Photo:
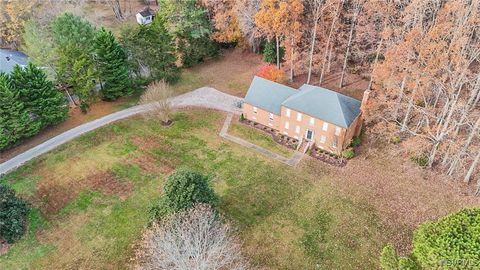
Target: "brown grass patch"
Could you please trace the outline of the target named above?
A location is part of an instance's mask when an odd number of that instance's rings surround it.
[[[143,171],[151,173],[156,173],[167,174],[171,172],[176,168],[170,164],[168,164],[165,162],[160,162],[152,156],[150,155],[144,155],[134,158],[128,163],[138,165]]]
[[[37,191],[34,199],[37,203],[44,214],[48,216],[56,213],[64,207],[71,201],[76,198],[81,191],[89,189],[98,191],[107,196],[116,195],[122,200],[126,199],[133,189],[134,185],[130,182],[122,182],[115,178],[113,174],[109,172],[98,172],[77,181],[62,182],[56,181],[52,179],[40,182],[37,187]]]

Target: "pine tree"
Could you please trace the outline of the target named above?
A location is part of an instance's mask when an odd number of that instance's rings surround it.
[[[276,62],[276,52],[275,45],[273,42],[267,41],[263,50],[263,61],[268,63],[275,64]]]
[[[12,85],[14,89],[18,94],[19,99],[24,103],[25,109],[31,117],[32,119],[31,125],[35,125],[38,130],[49,125],[58,123],[64,120],[67,116],[68,110],[65,98],[61,93],[56,90],[52,82],[48,80],[45,72],[30,62],[27,67],[23,68],[16,66],[11,74]]]
[[[108,31],[103,28],[97,32],[95,40],[95,48],[97,68],[103,87],[102,94],[104,100],[114,100],[121,96],[131,94],[132,90],[129,79],[127,56],[125,51],[116,40],[111,31]]]
[[[28,126],[30,119],[27,111],[25,111],[23,103],[18,98],[18,93],[12,90],[12,86],[10,78],[5,74],[0,74],[0,150],[6,149],[9,146],[28,134]]]

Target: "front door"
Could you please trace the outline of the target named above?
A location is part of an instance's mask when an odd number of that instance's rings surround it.
[[[306,139],[310,141],[313,140],[313,131],[308,129],[307,128],[306,135]]]

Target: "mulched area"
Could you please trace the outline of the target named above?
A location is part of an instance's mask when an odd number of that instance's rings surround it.
[[[326,163],[334,166],[343,167],[347,164],[347,159],[344,158],[328,152],[315,146],[311,149],[310,154],[311,156]]]

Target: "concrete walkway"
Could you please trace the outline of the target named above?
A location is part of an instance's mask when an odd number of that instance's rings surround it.
[[[298,151],[297,151],[289,158],[283,156],[266,149],[259,146],[237,137],[228,134],[228,130],[231,123],[233,117],[233,113],[229,113],[223,125],[219,135],[224,138],[245,147],[253,150],[265,156],[291,166],[296,166],[300,161],[303,158],[304,154]]]
[[[0,164],[0,176],[19,167],[26,162],[47,152],[83,134],[116,121],[127,118],[142,112],[148,111],[151,107],[147,105],[139,105],[120,111],[108,115],[76,127],[50,139]],[[244,99],[226,94],[210,87],[203,87],[196,90],[174,97],[170,100],[174,108],[191,107],[199,107],[215,109],[233,113],[240,113],[241,109],[237,106]]]

